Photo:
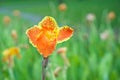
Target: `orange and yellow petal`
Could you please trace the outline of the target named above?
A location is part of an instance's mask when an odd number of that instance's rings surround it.
[[[43,19],[38,25],[39,27],[44,29],[47,30],[53,30],[58,28],[58,26],[54,18],[49,16],[47,16],[44,18]]]
[[[28,37],[29,38],[31,43],[35,46],[36,45],[36,41],[39,36],[41,33],[42,32],[41,29],[36,26],[33,27],[29,28],[31,29],[28,29],[26,33]]]
[[[28,38],[29,38],[31,43],[35,46],[40,53],[41,55],[42,53],[43,57],[48,57],[54,50],[56,46],[56,44],[61,42],[65,41],[71,37],[73,33],[73,29],[69,28],[71,27],[65,26],[61,28],[59,28],[54,18],[50,17],[51,16],[47,16],[37,25],[39,26],[35,26],[27,30],[26,35],[27,33]]]
[[[58,33],[57,43],[60,43],[69,39],[73,34],[73,29],[67,26],[63,26],[65,27],[60,28],[59,35]]]
[[[52,55],[52,53],[54,50],[56,46],[56,39],[52,40],[50,40],[43,34],[45,33],[41,34],[37,40],[36,41],[36,46],[41,55],[43,55],[43,57],[48,57],[51,53]]]

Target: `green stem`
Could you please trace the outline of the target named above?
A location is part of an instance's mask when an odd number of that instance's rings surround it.
[[[7,69],[9,70],[9,73],[11,80],[15,80],[14,75],[12,68]]]
[[[48,56],[47,58],[43,58],[42,65],[42,80],[45,80],[46,76],[46,69],[48,62]]]
[[[63,75],[63,80],[66,80],[66,74],[67,68],[68,67],[64,66]]]

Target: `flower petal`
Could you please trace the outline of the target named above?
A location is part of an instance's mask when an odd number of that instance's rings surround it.
[[[36,46],[38,50],[40,53],[41,55],[42,53],[43,57],[48,57],[51,53],[52,55],[52,53],[54,50],[56,46],[56,39],[52,40],[50,40],[43,34],[45,33],[41,34],[37,40],[36,41],[36,45],[38,46]]]
[[[15,55],[19,58],[21,58],[20,52],[19,48],[15,47],[13,47],[9,49],[10,55],[13,56]]]
[[[26,31],[26,33],[29,38],[31,43],[35,46],[37,44],[35,43],[38,37],[41,33],[41,29],[36,26],[35,26],[31,28]]]
[[[50,17],[51,16],[46,16],[38,25],[42,28],[48,30],[53,30],[57,28],[58,28],[58,26],[54,18]]]
[[[67,26],[65,26],[61,28],[60,29],[58,36],[57,43],[60,43],[67,40],[71,37],[73,33],[73,29]]]

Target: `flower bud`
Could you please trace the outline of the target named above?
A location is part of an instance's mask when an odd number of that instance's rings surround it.
[[[100,35],[101,40],[105,40],[108,39],[109,35],[109,31],[107,30],[102,33]]]
[[[58,77],[59,72],[61,71],[61,67],[57,67],[54,71],[54,76],[57,77]]]
[[[12,30],[11,35],[14,40],[17,40],[17,36],[18,38],[16,30]]]
[[[110,13],[109,11],[107,18],[108,20],[112,20],[115,19],[116,16],[114,12],[112,10]]]
[[[66,11],[67,7],[65,3],[61,3],[58,8],[59,8],[60,11]]]
[[[65,53],[66,53],[67,49],[66,47],[61,47],[63,48],[59,48],[57,51],[58,54]]]
[[[66,58],[66,54],[67,48],[65,47],[61,47],[63,48],[59,48],[57,51],[58,54],[60,54],[64,61],[65,65],[67,65],[69,68],[70,64],[70,63],[67,57]]]
[[[95,19],[95,15],[93,13],[89,13],[86,17],[87,22],[90,23],[94,21]]]
[[[9,16],[4,16],[3,19],[4,24],[9,24],[11,20]]]
[[[19,17],[20,15],[20,11],[18,10],[14,10],[13,13],[14,16]]]

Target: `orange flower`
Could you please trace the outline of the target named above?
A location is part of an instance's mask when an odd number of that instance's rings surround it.
[[[58,7],[60,11],[64,11],[68,8],[67,7],[65,3],[61,3]]]
[[[73,29],[67,26],[66,26],[59,28],[55,20],[53,20],[55,19],[49,16],[47,16],[37,25],[36,25],[33,27],[27,30],[26,33],[31,43],[37,48],[41,55],[42,53],[43,57],[48,57],[53,52],[55,48],[57,43],[60,43],[67,40],[71,37],[73,33]]]
[[[19,10],[14,10],[13,13],[13,15],[17,17],[21,15],[19,14],[21,14]]]
[[[110,13],[109,11],[107,18],[108,20],[112,20],[115,19],[116,16],[114,12],[112,10]]]
[[[9,24],[11,20],[9,16],[5,16],[3,17],[3,21],[5,24]]]

